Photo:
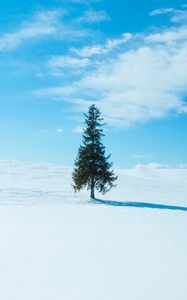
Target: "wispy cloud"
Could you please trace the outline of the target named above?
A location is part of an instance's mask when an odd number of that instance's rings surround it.
[[[182,41],[180,42],[185,42],[187,38],[187,26],[182,26],[180,27],[167,29],[161,32],[150,34],[146,36],[145,40],[150,41],[148,42],[165,43],[176,43]]]
[[[72,132],[80,134],[83,133],[83,129],[84,130],[82,126],[76,126],[76,127],[72,129]]]
[[[99,11],[91,10],[87,10],[89,11],[85,11],[83,15],[77,19],[77,22],[80,23],[98,23],[104,21],[108,21],[110,19],[108,15],[107,15],[105,11]]]
[[[162,164],[154,162],[150,162],[152,163],[144,164],[137,164],[134,168],[134,169],[139,170],[144,170],[148,169],[146,170],[162,169],[168,169],[172,168],[170,166],[166,164]],[[178,168],[178,167],[179,166],[175,167]]]
[[[146,157],[146,155],[140,154],[135,154],[134,153],[133,158],[138,159],[145,159]]]
[[[105,42],[107,43],[102,44],[98,44],[90,46],[87,46],[80,49],[78,48],[71,48],[70,51],[81,57],[90,57],[94,55],[108,54],[108,53],[114,49],[115,49],[121,45],[125,44],[126,43],[133,38],[133,35],[130,33],[124,33],[120,38],[114,39],[110,39]]]
[[[181,9],[169,8],[162,8],[154,10],[150,13],[150,16],[163,15],[168,15],[170,16],[171,22],[176,23],[180,22],[184,22],[187,21],[187,6],[185,5],[181,5]]]
[[[134,169],[139,170],[166,170],[173,169],[181,171],[179,170],[185,170],[187,169],[187,165],[185,164],[180,164],[173,166],[166,164],[159,163],[155,162],[151,162],[147,164],[139,164],[135,165]]]
[[[87,5],[95,3],[102,1],[103,0],[62,0],[62,2],[67,3],[72,3],[76,4],[74,3],[81,4],[86,4]]]
[[[60,75],[63,73],[61,72],[66,72],[67,68],[70,72],[70,68],[72,71],[79,72],[80,72],[80,69],[84,69],[91,64],[91,61],[87,58],[80,58],[68,56],[55,56],[51,58],[50,58],[48,62],[48,66],[50,71],[52,75]]]
[[[7,33],[2,34],[0,37],[0,51],[8,51],[13,50],[17,48],[24,42],[30,40],[41,38],[48,36],[53,35],[57,32],[58,29],[59,19],[62,13],[61,11],[57,10],[52,10],[50,11],[45,11],[39,12],[32,18],[34,19],[29,22],[27,22],[22,25],[18,30]]]
[[[160,15],[174,13],[176,12],[176,9],[174,8],[159,8],[161,9],[156,9],[150,12],[150,16]]]
[[[56,129],[56,133],[60,134],[64,133],[64,129],[60,127]]]

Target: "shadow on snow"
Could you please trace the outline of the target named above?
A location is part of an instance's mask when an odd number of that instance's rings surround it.
[[[183,211],[187,211],[187,207],[177,206],[168,205],[158,204],[150,203],[134,202],[126,201],[124,202],[120,201],[104,200],[98,199],[93,200],[94,203],[99,204],[111,206],[123,207],[127,207],[144,208],[156,209],[165,210],[170,210]]]

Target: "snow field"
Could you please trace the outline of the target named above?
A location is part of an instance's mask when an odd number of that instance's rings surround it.
[[[187,221],[187,210],[165,209],[108,205],[88,202],[87,197],[87,191],[74,195],[71,186],[71,170],[67,168],[57,167],[50,165],[35,165],[17,162],[2,162],[0,176],[0,300],[92,300],[166,300],[186,300],[187,290],[187,239],[186,235]],[[184,182],[187,178],[187,170],[153,169],[118,170],[119,178],[118,187],[105,197],[99,198],[115,201],[130,201],[187,207],[187,192]]]

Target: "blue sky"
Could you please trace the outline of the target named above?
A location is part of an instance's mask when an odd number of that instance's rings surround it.
[[[131,167],[139,163],[146,164],[154,161],[161,164],[172,166],[187,164],[187,141],[186,137],[187,121],[187,2],[158,0],[143,1],[99,0],[80,0],[26,1],[13,1],[8,0],[0,5],[0,16],[1,20],[0,33],[0,135],[1,141],[0,158],[36,161],[42,161],[72,165],[76,156],[78,147],[81,142],[81,129],[83,125],[83,115],[90,103],[94,103],[101,109],[107,123],[105,142],[107,151],[111,153],[115,165],[123,167]]]

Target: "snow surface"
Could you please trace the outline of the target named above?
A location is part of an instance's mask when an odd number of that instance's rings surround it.
[[[187,237],[186,233],[187,225],[187,169],[183,168],[178,169],[158,168],[154,165],[123,170],[116,170],[119,176],[118,186],[105,196],[99,196],[100,200],[94,203],[88,200],[88,192],[84,191],[75,195],[71,186],[71,169],[47,164],[34,164],[16,161],[0,161],[0,299],[5,300],[120,300],[186,300],[187,290]]]

